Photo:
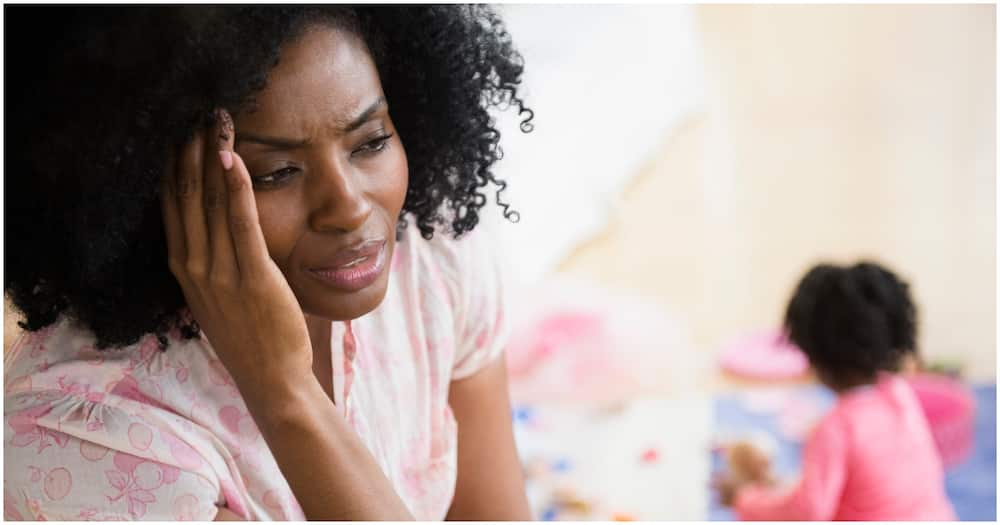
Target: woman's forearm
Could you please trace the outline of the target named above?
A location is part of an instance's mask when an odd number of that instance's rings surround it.
[[[409,520],[413,518],[370,453],[324,392],[311,373],[297,384],[257,390],[259,394],[248,399],[248,405],[270,449],[308,520],[346,521],[351,520]]]

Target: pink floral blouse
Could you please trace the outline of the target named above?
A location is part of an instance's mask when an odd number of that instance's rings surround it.
[[[205,340],[172,340],[164,353],[151,334],[127,349],[97,352],[92,334],[64,318],[48,328],[21,336],[4,359],[4,516],[14,520],[212,520],[221,505],[250,520],[301,520],[305,518],[232,380]],[[427,242],[410,227],[394,253],[386,299],[375,311],[350,322],[333,322],[332,350],[335,392],[344,417],[362,439],[413,514],[420,520],[444,519],[455,491],[457,426],[447,402],[450,382],[474,374],[501,354],[506,334],[499,277],[488,235],[476,232],[456,241],[442,234]]]

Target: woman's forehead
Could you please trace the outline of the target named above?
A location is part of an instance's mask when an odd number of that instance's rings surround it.
[[[321,123],[344,128],[361,112],[381,97],[382,91],[377,69],[363,41],[353,33],[324,26],[313,26],[295,40],[284,45],[277,66],[269,73],[267,85],[255,98],[255,111],[240,119],[244,125],[265,121],[269,125],[300,127]]]

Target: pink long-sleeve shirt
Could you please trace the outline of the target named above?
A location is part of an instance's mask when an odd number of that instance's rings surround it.
[[[916,396],[906,382],[897,376],[885,374],[875,385],[853,389],[841,395],[832,410],[820,423],[806,443],[800,480],[789,489],[746,486],[737,493],[734,508],[741,520],[859,520],[870,521],[893,520],[923,520],[950,521],[957,519],[944,490],[943,468],[925,417]]]

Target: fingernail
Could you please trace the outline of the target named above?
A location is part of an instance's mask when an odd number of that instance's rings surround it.
[[[231,169],[233,165],[233,160],[232,153],[227,150],[220,150],[219,155],[224,169],[227,171]]]

